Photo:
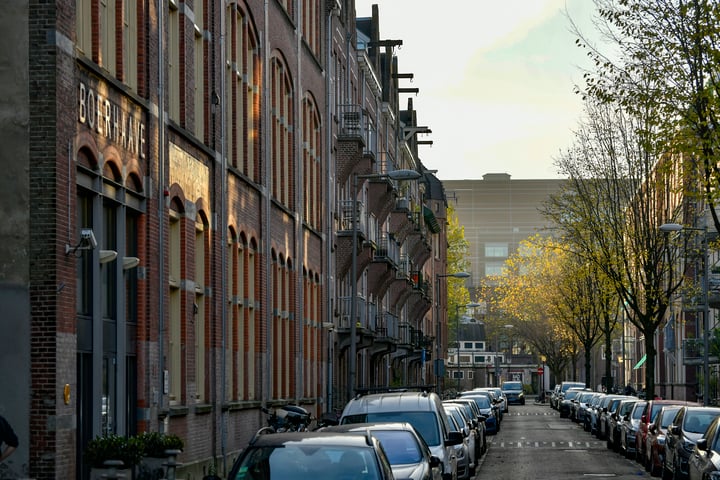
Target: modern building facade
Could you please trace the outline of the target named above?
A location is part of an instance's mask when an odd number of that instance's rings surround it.
[[[355,21],[354,0],[254,1],[27,0],[8,4],[0,21],[15,48],[0,52],[5,92],[2,121],[6,171],[0,193],[7,220],[0,229],[0,295],[8,309],[0,342],[0,382],[5,388],[0,411],[15,427],[22,445],[5,466],[3,478],[88,478],[82,448],[94,437],[107,434],[129,436],[144,431],[170,432],[184,439],[179,478],[201,478],[214,468],[219,474],[266,420],[259,407],[297,403],[316,416],[340,407],[358,389],[404,384],[433,384],[442,377],[435,369],[448,344],[443,289],[431,285],[445,269],[445,194],[441,183],[421,166],[416,135],[421,131],[411,101],[402,106],[402,77],[394,43],[380,37],[377,7],[372,18]]]

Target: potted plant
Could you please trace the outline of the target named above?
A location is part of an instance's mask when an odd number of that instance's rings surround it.
[[[100,478],[110,470],[125,469],[132,469],[139,463],[142,455],[140,444],[136,437],[127,437],[114,434],[110,434],[97,437],[91,440],[84,449],[84,458],[91,468],[91,479]]]
[[[141,448],[142,458],[139,466],[137,480],[157,480],[165,477],[164,465],[167,461],[169,456],[174,452],[181,451],[184,446],[183,440],[178,436],[174,434],[165,434],[158,432],[142,432],[137,438]]]

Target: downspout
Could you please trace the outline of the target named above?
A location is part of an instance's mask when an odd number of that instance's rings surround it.
[[[165,220],[164,213],[166,197],[165,172],[164,166],[165,158],[165,138],[164,134],[165,120],[165,83],[164,68],[165,64],[164,49],[164,20],[166,12],[164,0],[158,0],[158,130],[158,180],[157,184],[158,192],[157,196],[158,208],[158,251],[162,252],[158,257],[158,268],[159,296],[158,313],[159,325],[158,345],[159,373],[157,394],[149,397],[158,400],[158,411],[163,407],[165,399],[164,382],[166,364],[164,357],[165,323],[164,310],[166,286],[165,282],[164,245],[165,233]],[[166,425],[165,421],[159,431],[165,433]]]
[[[262,120],[263,130],[263,149],[264,163],[263,167],[266,184],[262,186],[264,204],[263,208],[264,218],[260,221],[263,228],[262,234],[264,241],[264,265],[265,289],[263,297],[263,306],[265,326],[265,361],[262,367],[264,384],[261,400],[264,406],[270,398],[270,390],[273,376],[270,370],[271,362],[272,324],[272,287],[271,238],[270,218],[271,214],[271,203],[272,159],[270,149],[271,142],[269,129],[270,123],[269,114],[270,110],[269,97],[270,68],[269,35],[269,0],[264,0],[264,31],[261,36],[263,43],[263,62],[264,67]]]
[[[227,225],[228,197],[227,174],[227,161],[225,140],[225,106],[226,102],[225,81],[225,73],[226,63],[224,42],[225,38],[225,2],[220,2],[220,25],[219,46],[221,71],[219,76],[220,94],[214,89],[210,103],[213,107],[213,121],[214,125],[220,124],[219,152],[220,156],[221,176],[220,223],[221,231],[220,235],[221,241],[221,285],[223,286],[221,312],[221,396],[219,404],[223,404],[227,398],[227,366],[226,362],[227,340],[227,324],[228,320],[227,309],[228,304],[227,289],[223,287],[227,284]],[[221,408],[220,445],[223,469],[226,473],[227,425],[229,418],[228,412]],[[216,115],[219,108],[220,122],[216,121]],[[215,55],[213,55],[212,64],[215,71]],[[214,71],[213,80],[217,81],[217,75]],[[215,129],[213,129],[213,138],[217,137]]]
[[[326,267],[324,295],[326,299],[325,318],[326,325],[334,324],[332,313],[334,309],[331,302],[335,297],[334,292],[334,277],[332,273],[334,269],[332,246],[333,242],[333,220],[335,204],[334,183],[335,172],[334,168],[334,159],[332,155],[332,97],[331,93],[333,85],[331,76],[332,54],[333,10],[329,9],[326,30],[325,99],[325,120],[324,124],[325,152],[325,166],[327,170],[325,191],[326,199],[331,201],[323,202],[327,205],[325,223],[325,243]],[[327,348],[323,349],[326,355],[327,370],[325,411],[329,412],[332,407],[333,389],[333,364],[332,351],[330,347],[333,341],[332,333],[325,334],[324,328],[322,336],[328,343]]]
[[[296,356],[295,367],[296,375],[295,390],[296,404],[304,398],[304,358],[305,352],[303,348],[304,344],[304,297],[302,267],[307,259],[302,254],[305,250],[304,246],[303,223],[304,214],[302,208],[304,198],[302,185],[304,185],[304,172],[302,168],[302,137],[304,133],[303,126],[300,120],[303,102],[302,78],[301,45],[303,35],[302,22],[300,22],[300,34],[296,35],[296,58],[297,72],[295,80],[296,90],[295,101],[294,124],[300,128],[294,128],[296,159],[294,173],[297,183],[296,187],[294,215],[297,243],[295,268],[296,276],[295,289],[298,294],[298,306],[295,317],[297,338],[296,345]],[[299,12],[301,7],[300,0],[296,0],[295,11]],[[303,264],[299,263],[300,258],[303,258]]]

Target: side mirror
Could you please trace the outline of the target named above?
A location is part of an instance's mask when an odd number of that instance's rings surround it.
[[[432,455],[431,454],[429,464],[430,462],[430,467],[433,468],[438,467],[442,465],[442,464],[441,460],[436,456]]]
[[[648,421],[647,415],[642,415],[641,418],[641,423],[647,423]]]
[[[674,435],[679,435],[680,433],[680,427],[678,426],[672,425],[669,429],[670,433]]]
[[[447,438],[444,442],[445,446],[452,446],[462,444],[464,440],[462,433],[457,431],[450,431]]]
[[[707,440],[706,438],[702,438],[698,440],[696,444],[697,449],[701,451],[707,451],[708,447]]]

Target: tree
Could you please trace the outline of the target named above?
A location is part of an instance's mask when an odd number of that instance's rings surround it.
[[[470,264],[468,257],[468,252],[469,244],[465,237],[464,230],[464,226],[460,224],[453,205],[448,205],[447,212],[447,239],[448,243],[447,254],[447,273],[468,272]],[[471,304],[470,295],[465,283],[465,279],[448,277],[447,290],[449,318],[448,327],[450,331],[456,333],[459,319],[457,314],[459,306]]]
[[[672,157],[662,157],[663,147],[654,124],[655,115],[650,110],[638,118],[617,105],[602,105],[587,100],[586,105],[587,116],[576,132],[574,145],[559,156],[556,164],[569,178],[559,193],[551,197],[544,211],[562,233],[563,243],[569,245],[580,258],[595,265],[611,285],[631,321],[644,337],[646,356],[646,386],[648,395],[654,394],[655,333],[664,318],[671,298],[681,284],[674,269],[678,249],[668,249],[668,237],[659,230],[659,225],[674,216],[678,204],[675,190],[682,179]]]
[[[640,118],[651,112],[658,137],[664,144],[664,151],[687,158],[686,173],[694,178],[683,193],[696,200],[702,198],[709,208],[716,230],[720,230],[720,224],[715,207],[720,197],[720,164],[717,159],[720,146],[720,2],[711,0],[595,0],[598,16],[595,24],[605,41],[599,47],[588,41],[587,36],[576,27],[577,43],[594,61],[595,69],[585,72],[585,85],[577,90],[587,99],[618,106],[633,117]]]
[[[572,377],[576,377],[575,361],[579,351],[577,339],[573,332],[554,315],[554,302],[560,301],[556,289],[562,273],[560,266],[563,261],[564,254],[551,239],[535,235],[521,242],[518,251],[506,260],[504,274],[493,278],[495,293],[493,297],[494,309],[504,314],[503,318],[507,321],[511,321],[517,333],[539,353],[546,356],[546,363],[554,376],[562,376],[568,365],[573,368]]]

